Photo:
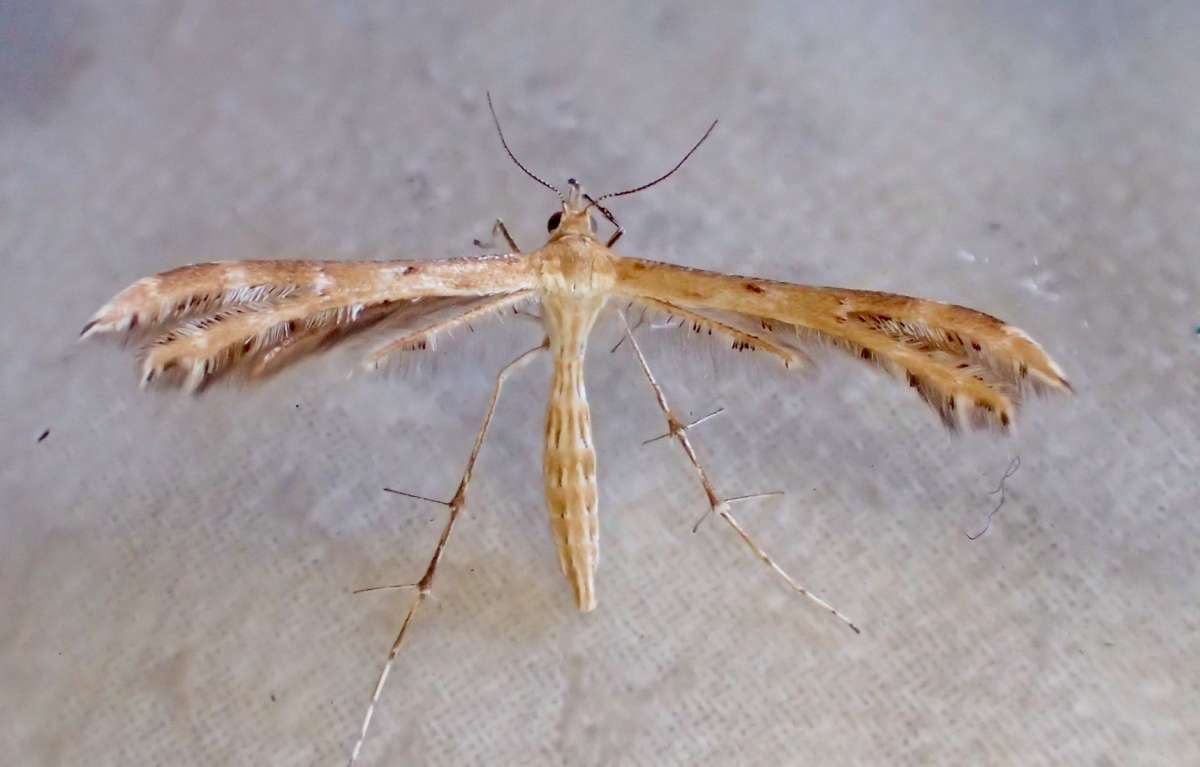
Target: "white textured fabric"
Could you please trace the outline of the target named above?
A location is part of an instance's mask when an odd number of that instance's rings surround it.
[[[816,379],[718,375],[654,350],[658,375],[681,410],[728,409],[692,435],[723,493],[787,490],[786,498],[737,507],[743,523],[782,564],[864,627],[860,637],[789,592],[715,519],[690,534],[704,501],[679,449],[664,441],[641,447],[662,423],[627,349],[594,348],[587,371],[600,455],[602,542],[598,611],[577,615],[555,559],[541,496],[540,447],[547,369],[531,366],[506,393],[435,591],[391,677],[361,764],[1198,765],[1198,611],[1200,324],[1200,61],[1195,55],[1196,4],[1048,3],[758,4],[452,4],[378,2],[131,3],[9,0],[0,6],[0,292],[8,319],[0,340],[4,435],[0,456],[0,762],[25,765],[340,765],[410,594],[348,595],[353,587],[418,578],[441,528],[444,510],[381,493],[384,484],[444,498],[452,492],[483,410],[492,374],[461,354],[431,377],[348,380],[333,361],[303,367],[250,392],[219,388],[199,398],[137,391],[129,355],[110,344],[74,345],[74,333],[95,308],[134,278],[180,264],[221,258],[348,257],[380,248],[408,258],[462,254],[502,216],[521,243],[538,244],[556,201],[508,163],[491,128],[483,93],[491,88],[514,149],[552,180],[575,175],[599,192],[644,181],[671,166],[714,116],[723,121],[710,141],[669,183],[612,205],[628,231],[620,249],[634,255],[784,279],[913,293],[977,307],[1029,330],[1069,372],[1079,396],[1029,406],[1016,439],[949,438],[912,394],[849,362],[830,360]],[[996,500],[988,494],[1015,455],[1022,461],[987,535],[968,541]]]

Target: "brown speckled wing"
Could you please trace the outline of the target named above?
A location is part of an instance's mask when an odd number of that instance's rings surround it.
[[[950,429],[994,427],[1005,431],[1012,423],[1024,392],[1070,391],[1070,385],[1055,362],[1024,332],[982,312],[959,306],[894,294],[810,286],[712,272],[650,261],[624,258],[617,262],[618,292],[630,298],[649,298],[684,307],[723,312],[756,320],[774,337],[828,344],[879,368],[915,389]]]
[[[528,290],[535,284],[535,274],[527,256],[516,254],[430,261],[342,262],[298,261],[251,261],[210,263],[187,266],[142,279],[122,291],[96,313],[80,333],[84,338],[99,333],[137,330],[157,334],[143,350],[142,383],[146,383],[170,371],[187,388],[195,390],[215,376],[241,365],[261,375],[342,335],[377,322],[399,311],[420,313],[442,307],[447,299],[510,294]]]

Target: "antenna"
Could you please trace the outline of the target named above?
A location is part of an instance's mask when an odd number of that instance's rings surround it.
[[[599,203],[596,199],[585,193],[584,197],[588,202],[590,207],[594,207],[598,209],[605,218],[610,222],[619,230],[621,230],[621,226],[617,221],[613,213],[607,208]]]
[[[605,194],[591,201],[598,209],[605,210],[597,204],[602,200],[610,198],[628,195],[645,190],[667,179],[679,169],[709,136],[719,122],[715,119],[700,139],[671,170],[659,177],[645,184],[623,191]]]
[[[537,182],[552,191],[563,201],[562,193],[554,186],[550,184],[532,172],[516,158],[514,154],[509,147],[506,141],[489,92],[486,93],[488,105],[501,142],[506,152],[510,158],[524,173]]]

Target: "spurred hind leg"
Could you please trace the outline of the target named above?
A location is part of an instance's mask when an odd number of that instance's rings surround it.
[[[430,594],[437,569],[456,521],[466,503],[467,491],[475,464],[482,447],[504,383],[511,373],[534,357],[536,353],[547,348],[547,342],[525,352],[507,364],[498,374],[488,408],[455,495],[449,502],[439,501],[398,491],[391,491],[399,494],[445,505],[449,510],[449,517],[423,576],[414,586],[416,595],[406,615],[384,663],[365,714],[360,733],[349,758],[348,767],[352,766],[357,759],[366,736],[377,703],[410,624],[419,607]]]
[[[854,623],[827,602],[799,584],[768,555],[749,535],[730,512],[730,502],[757,496],[741,496],[737,498],[723,498],[718,495],[706,472],[698,460],[687,433],[688,429],[711,416],[707,416],[689,425],[678,418],[670,408],[661,387],[653,376],[632,330],[622,312],[627,335],[643,372],[654,392],[657,402],[667,421],[667,434],[673,437],[682,447],[699,478],[710,506],[710,513],[716,513],[729,524],[755,555],[780,576],[791,589],[803,595],[816,604],[832,613],[856,633],[861,633]]]

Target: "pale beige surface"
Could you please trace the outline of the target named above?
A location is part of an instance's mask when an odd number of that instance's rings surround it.
[[[587,372],[600,453],[602,550],[596,613],[578,616],[557,565],[541,499],[540,438],[548,370],[532,366],[502,402],[467,514],[444,563],[438,601],[421,619],[385,696],[362,764],[1182,765],[1200,763],[1197,533],[1200,376],[1200,116],[1195,4],[1083,3],[1048,12],[1041,3],[904,3],[904,10],[742,4],[724,11],[608,3],[411,10],[370,2],[130,3],[9,1],[0,6],[0,289],[8,321],[1,336],[0,749],[5,765],[341,764],[407,595],[348,596],[350,587],[417,577],[441,528],[441,511],[382,494],[385,483],[436,496],[450,494],[483,410],[491,373],[503,351],[475,338],[432,377],[347,380],[330,364],[305,367],[251,393],[219,389],[199,398],[138,392],[127,352],[72,341],[84,319],[116,290],[142,274],[209,258],[348,257],[378,248],[418,258],[465,253],[500,214],[524,243],[537,242],[555,202],[508,163],[491,131],[482,92],[491,87],[523,158],[556,180],[574,174],[599,191],[644,180],[668,167],[715,115],[719,131],[669,185],[620,201],[625,253],[786,279],[915,293],[976,306],[1033,332],[1068,370],[1080,396],[1030,407],[1015,440],[950,439],[911,394],[854,365],[831,361],[818,379],[687,378],[706,367],[659,354],[658,374],[680,406],[729,409],[693,436],[728,494],[786,488],[787,498],[742,509],[743,522],[784,564],[864,626],[861,638],[784,590],[718,522],[689,533],[704,503],[676,447],[639,445],[661,429],[653,403],[629,356],[596,346]],[[1014,454],[1023,460],[989,534],[965,541],[994,500],[987,495]]]

